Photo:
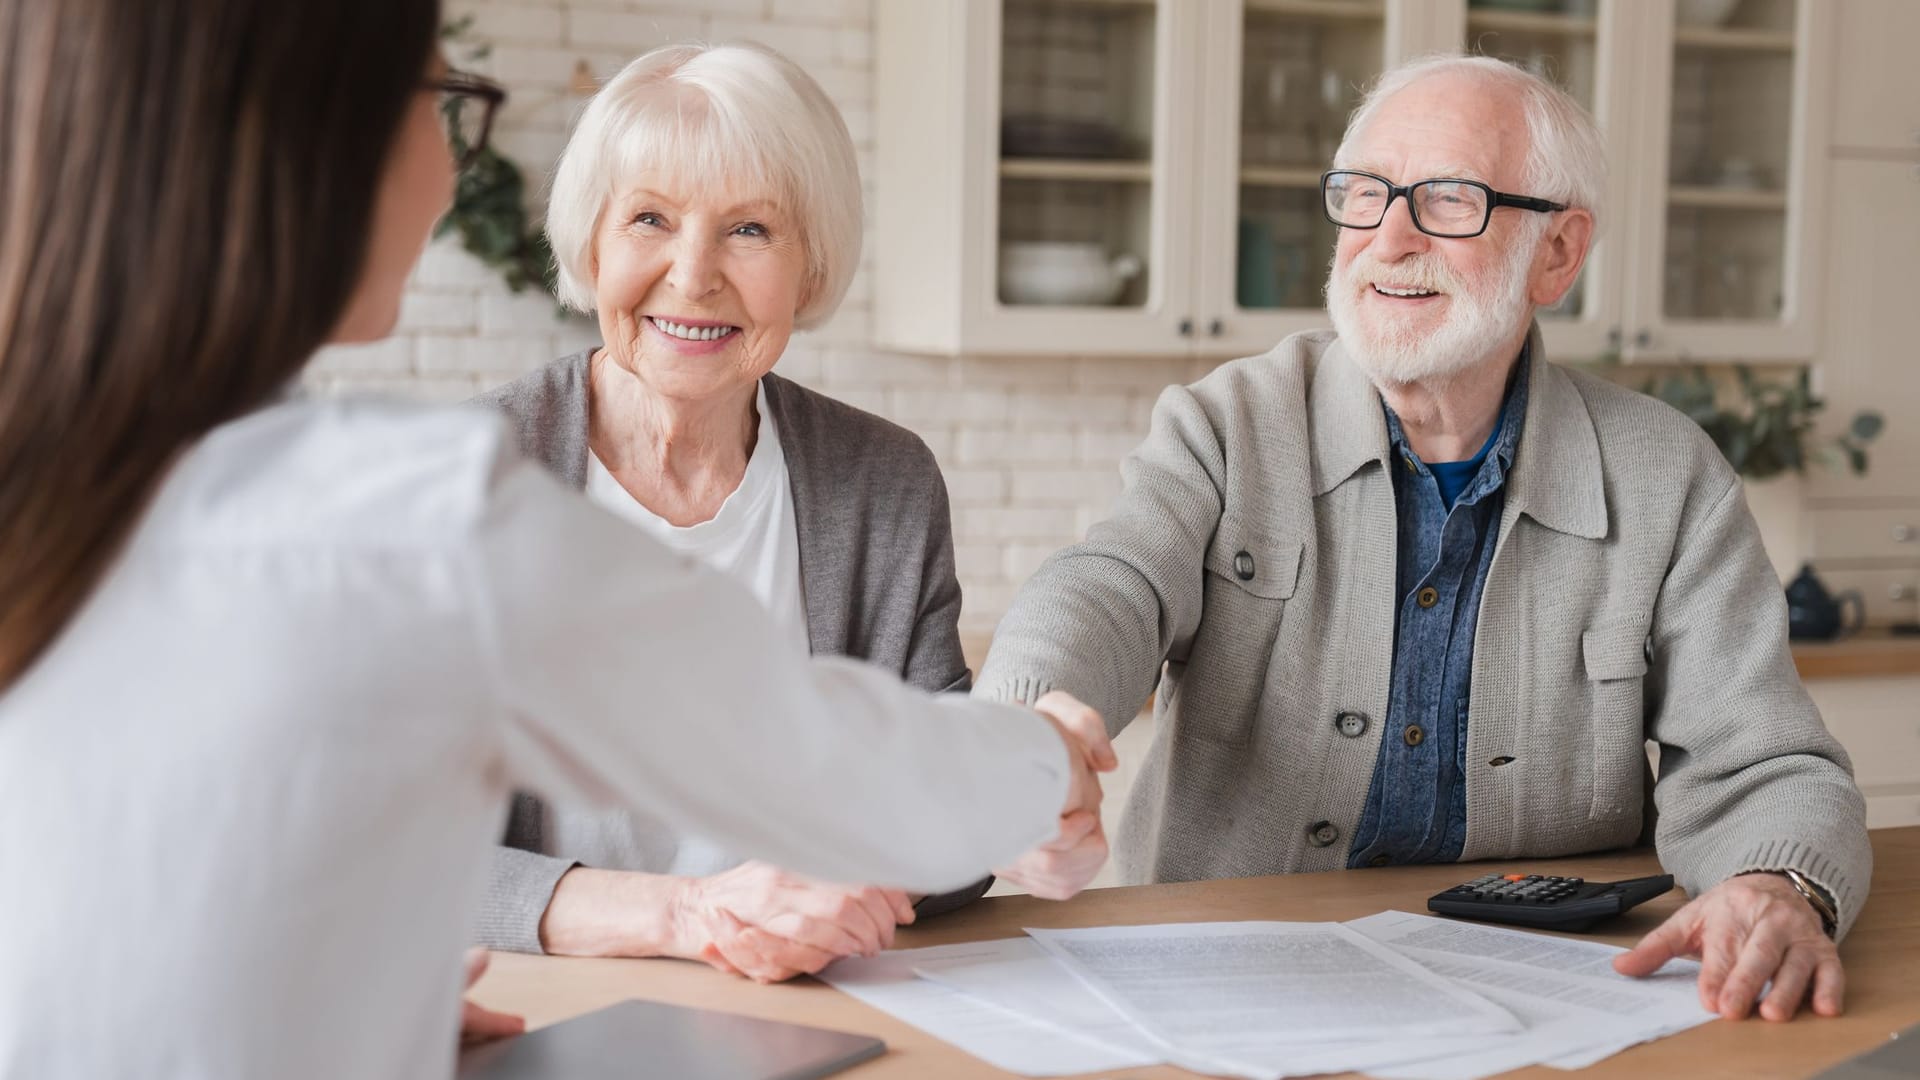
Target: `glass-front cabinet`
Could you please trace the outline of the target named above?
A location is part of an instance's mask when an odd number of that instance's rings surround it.
[[[1630,5],[1610,0],[1468,0],[1464,8],[1452,7],[1449,39],[1457,50],[1511,62],[1561,85],[1592,115],[1601,130],[1610,162],[1632,161],[1636,152],[1631,52],[1634,35]],[[1625,345],[1621,290],[1626,245],[1621,225],[1630,207],[1618,182],[1606,186],[1597,215],[1601,225],[1581,276],[1559,303],[1539,314],[1550,356],[1570,359],[1592,357],[1618,351]]]
[[[1541,320],[1558,358],[1796,360],[1812,352],[1822,175],[1809,158],[1820,142],[1829,21],[1819,0],[920,0],[876,5],[876,154],[874,172],[875,339],[881,346],[938,353],[1235,356],[1263,351],[1290,332],[1326,326],[1322,295],[1336,229],[1322,216],[1318,186],[1362,91],[1385,66],[1442,49],[1500,56],[1560,82],[1597,117],[1613,164],[1595,249],[1575,289]]]
[[[1625,295],[1631,314],[1629,353],[1646,359],[1807,359],[1817,344],[1816,311],[1826,256],[1820,244],[1828,217],[1824,160],[1830,77],[1833,5],[1822,0],[1647,0],[1641,13],[1646,97],[1642,114],[1654,144],[1640,148],[1643,167],[1624,180],[1636,182],[1635,271]]]
[[[1214,60],[1203,88],[1203,141],[1220,148],[1200,176],[1199,228],[1202,242],[1195,290],[1202,318],[1196,329],[1200,351],[1242,356],[1264,351],[1290,332],[1326,326],[1322,298],[1336,229],[1323,215],[1318,178],[1329,168],[1349,117],[1365,87],[1389,64],[1393,49],[1407,43],[1410,6],[1377,0],[1220,0],[1209,5],[1208,53]]]
[[[1192,196],[1198,46],[1196,11],[1188,0],[920,0],[876,5],[877,157],[874,176],[875,336],[882,345],[914,351],[991,354],[1166,354],[1186,352],[1191,331],[1191,229],[1179,227]]]

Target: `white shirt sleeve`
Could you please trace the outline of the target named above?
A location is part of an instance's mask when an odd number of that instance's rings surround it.
[[[930,891],[956,888],[1053,834],[1069,780],[1064,748],[1047,723],[1023,710],[952,695],[935,698],[903,685],[894,675],[845,659],[809,659],[777,634],[762,606],[738,582],[672,552],[562,487],[531,463],[506,464],[494,485],[474,567],[489,661],[508,711],[505,751],[514,782],[558,801],[584,801],[644,811],[739,853],[820,877]]]

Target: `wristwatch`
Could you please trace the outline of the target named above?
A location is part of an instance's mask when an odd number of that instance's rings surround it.
[[[1798,870],[1790,868],[1753,869],[1743,873],[1764,873],[1775,874],[1785,877],[1816,912],[1820,918],[1824,932],[1830,939],[1836,935],[1838,920],[1837,908],[1827,891]]]

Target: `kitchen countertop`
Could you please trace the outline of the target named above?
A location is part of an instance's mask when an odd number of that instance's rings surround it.
[[[1920,636],[1894,636],[1882,630],[1871,630],[1836,642],[1795,642],[1792,648],[1795,664],[1803,680],[1860,677],[1920,676]]]

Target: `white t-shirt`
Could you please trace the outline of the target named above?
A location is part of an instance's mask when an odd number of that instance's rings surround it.
[[[589,452],[586,494],[593,501],[635,525],[676,552],[695,558],[747,586],[772,616],[777,631],[803,656],[810,651],[800,579],[797,528],[785,455],[762,383],[755,402],[760,421],[755,446],[740,484],[711,520],[682,528],[652,512],[623,488],[595,453]],[[743,859],[698,836],[690,835],[643,815],[548,806],[546,828],[550,851],[592,867],[706,877],[739,865]]]
[[[810,647],[800,577],[797,527],[786,461],[762,383],[755,398],[759,421],[756,442],[738,489],[731,493],[711,520],[688,526],[676,526],[651,511],[623,488],[595,453],[589,453],[586,493],[596,503],[636,525],[673,550],[698,559],[747,586],[770,612],[777,627],[804,653]]]
[[[461,963],[512,790],[644,812],[805,874],[930,891],[954,888],[1052,834],[1069,779],[1061,741],[1034,715],[962,696],[928,697],[863,664],[798,656],[739,584],[646,539],[518,455],[501,419],[486,411],[298,402],[267,408],[209,434],[174,466],[107,575],[35,666],[0,694],[0,1078],[180,1077],[393,1080],[452,1076]]]

